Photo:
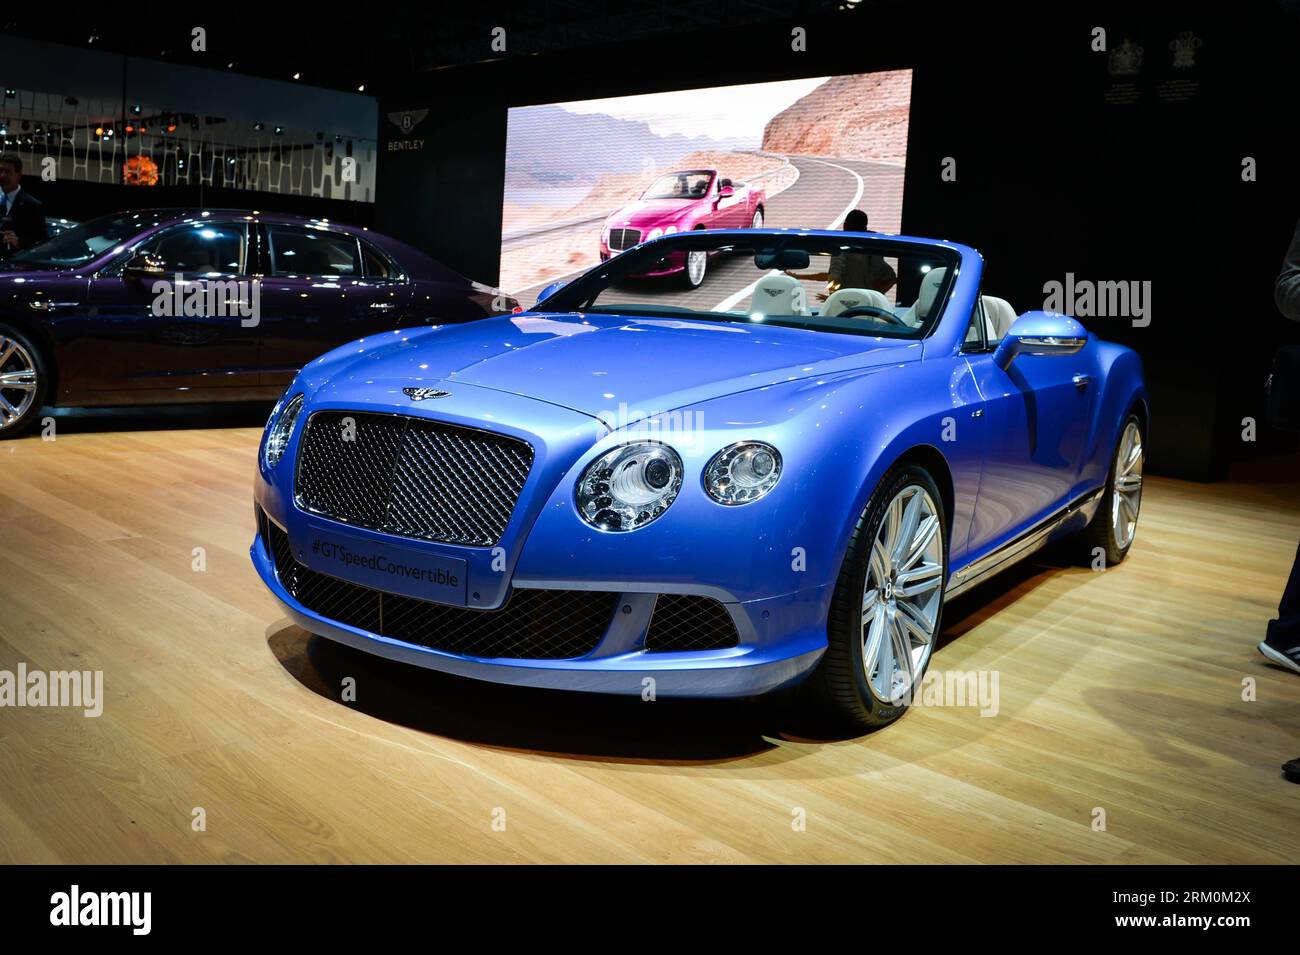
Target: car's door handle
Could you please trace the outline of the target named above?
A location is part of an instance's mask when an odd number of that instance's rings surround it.
[[[1073,376],[1072,380],[1077,390],[1082,391],[1086,390],[1092,380],[1091,376],[1079,373]]]

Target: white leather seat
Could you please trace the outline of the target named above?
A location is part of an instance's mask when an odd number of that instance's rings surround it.
[[[986,320],[986,333],[989,343],[1000,341],[1017,317],[1014,307],[1004,299],[986,295],[981,297]]]
[[[904,314],[902,318],[904,323],[913,328],[919,327],[928,316],[946,276],[946,267],[940,267],[931,269],[922,279],[916,302]]]
[[[757,283],[751,298],[750,313],[765,315],[804,315],[806,310],[806,294],[800,282],[791,276],[777,271],[773,271],[764,276]]]
[[[825,317],[832,317],[850,309],[867,306],[883,309],[892,313],[892,309],[886,296],[876,290],[857,288],[841,288],[829,296],[821,308],[819,314]]]

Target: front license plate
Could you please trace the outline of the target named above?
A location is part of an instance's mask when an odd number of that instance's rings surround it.
[[[379,590],[463,607],[467,601],[467,562],[463,559],[430,554],[410,547],[371,541],[337,533],[309,524],[304,537],[294,542],[294,550],[299,560],[313,570]]]

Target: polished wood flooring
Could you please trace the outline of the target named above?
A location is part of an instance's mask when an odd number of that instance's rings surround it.
[[[934,669],[998,673],[998,715],[982,716],[976,707],[921,707],[887,730],[852,739],[818,739],[782,706],[742,702],[645,702],[499,687],[391,664],[311,637],[284,618],[249,566],[256,426],[116,431],[73,423],[53,443],[30,438],[0,443],[0,670],[102,669],[105,701],[100,718],[58,708],[0,708],[0,862],[50,862],[1293,862],[1300,858],[1300,787],[1284,781],[1278,766],[1300,752],[1300,676],[1269,667],[1254,649],[1277,602],[1300,535],[1300,469],[1294,459],[1262,462],[1248,482],[1204,485],[1149,479],[1136,547],[1125,565],[1101,573],[1044,559],[1009,572],[950,606]],[[356,702],[339,699],[345,677],[356,679]],[[195,548],[203,548],[207,569],[195,570]]]

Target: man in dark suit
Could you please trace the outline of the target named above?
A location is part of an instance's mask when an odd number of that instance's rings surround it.
[[[1278,617],[1268,622],[1265,640],[1258,645],[1259,651],[1274,664],[1300,673],[1300,549],[1299,547],[1280,603]],[[1275,301],[1282,314],[1289,319],[1300,322],[1300,225],[1298,223],[1294,237],[1284,260],[1283,267],[1275,285]],[[1300,782],[1300,756],[1283,765],[1287,778],[1294,782]]]
[[[37,244],[47,238],[45,215],[42,203],[21,188],[23,164],[21,158],[15,154],[7,153],[0,156],[0,257],[6,257]]]

